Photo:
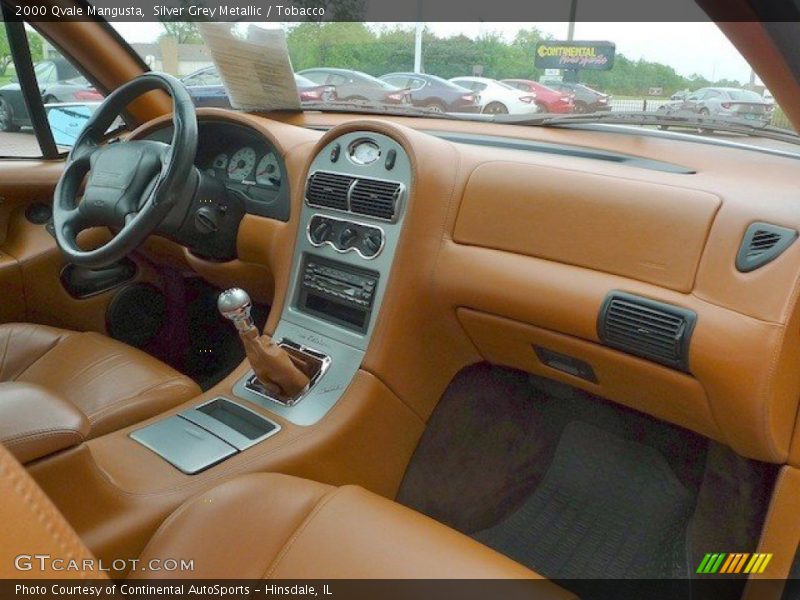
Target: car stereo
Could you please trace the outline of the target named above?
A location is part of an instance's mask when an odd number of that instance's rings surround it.
[[[379,273],[343,263],[306,254],[304,258],[297,304],[299,309],[306,313],[313,315],[360,333],[366,332],[379,279]]]

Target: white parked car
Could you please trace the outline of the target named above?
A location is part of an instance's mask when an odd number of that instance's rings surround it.
[[[532,92],[524,92],[496,80],[482,77],[458,77],[449,80],[453,83],[471,90],[479,96],[479,103],[482,113],[489,114],[505,114],[520,115],[533,114],[539,111],[536,101],[536,94]]]

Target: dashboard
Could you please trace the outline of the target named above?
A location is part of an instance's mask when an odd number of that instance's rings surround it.
[[[289,187],[285,175],[286,169],[283,157],[269,141],[255,131],[241,125],[211,120],[201,120],[198,124],[199,139],[195,162],[196,168],[222,182],[229,191],[244,197],[246,213],[286,221],[289,217]],[[171,125],[152,132],[144,138],[169,143],[172,133]]]
[[[237,263],[230,265],[192,260],[191,267],[214,283],[250,285],[268,272],[275,285],[268,331],[331,355],[334,365],[319,391],[335,397],[348,387],[346,375],[361,369],[374,374],[417,414],[426,419],[458,370],[482,360],[558,380],[725,443],[744,456],[777,463],[787,460],[800,389],[800,337],[791,334],[800,328],[800,221],[796,188],[797,159],[736,146],[711,145],[649,132],[639,135],[587,130],[549,130],[416,119],[354,119],[352,115],[302,114],[275,119],[217,110],[199,111],[201,139],[196,165],[231,189],[277,197],[288,192],[287,181],[302,182],[291,187],[291,219],[263,218],[248,210],[238,234]],[[268,175],[270,140],[280,140],[280,180]],[[759,265],[741,267],[738,255],[759,252]],[[320,417],[322,411],[293,421],[306,426]],[[768,240],[772,249],[754,248]]]

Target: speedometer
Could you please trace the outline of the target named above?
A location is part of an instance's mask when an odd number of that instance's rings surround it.
[[[352,143],[348,150],[349,158],[355,163],[361,165],[366,165],[375,162],[381,156],[381,150],[377,143],[369,139],[360,139]]]
[[[244,181],[252,172],[256,162],[256,151],[251,147],[243,147],[233,154],[227,169],[228,176],[235,181]]]
[[[281,180],[281,171],[276,157],[273,152],[268,152],[259,162],[256,169],[255,179],[257,184],[262,185],[269,185],[279,187]]]

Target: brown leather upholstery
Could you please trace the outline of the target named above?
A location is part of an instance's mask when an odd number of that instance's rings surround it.
[[[23,464],[81,443],[88,437],[91,426],[85,415],[72,404],[38,385],[14,382],[2,382],[0,386],[0,442]]]
[[[16,570],[15,558],[21,554],[34,555],[49,555],[54,558],[81,561],[94,558],[57,509],[9,452],[0,445],[0,499],[0,521],[3,525],[3,534],[0,540],[0,579],[23,578],[28,579],[51,578],[104,578],[106,574],[92,569],[55,571],[50,568],[40,569],[38,563],[31,570]]]
[[[160,528],[139,559],[142,566],[152,559],[194,559],[193,571],[134,571],[131,576],[204,579],[263,578],[498,578],[539,579],[535,573],[439,523],[356,486],[334,487],[281,474],[259,474],[234,479],[186,502]],[[98,563],[49,499],[8,452],[0,446],[0,519],[5,528],[0,547],[0,578],[105,577],[105,573],[93,570]],[[22,571],[15,568],[15,558],[21,554],[49,555],[53,559],[74,560],[94,567],[87,570],[56,571],[38,568]],[[543,597],[574,597],[554,585],[542,588]]]
[[[166,410],[200,393],[198,386],[188,378],[146,354],[109,338],[93,332],[79,333],[40,325],[16,324],[0,324],[0,381],[35,384],[62,398],[73,405],[85,415],[91,425],[88,437],[95,437],[134,423]]]
[[[178,557],[194,560],[194,572],[160,573],[163,577],[210,578],[273,578],[277,579],[316,578],[422,578],[540,578],[537,574],[465,536],[420,514],[356,486],[334,487],[281,474],[254,474],[229,481],[185,503],[160,528],[139,558],[143,565],[152,559]],[[552,591],[557,596],[564,592],[553,584]],[[160,574],[136,572],[139,577]]]

